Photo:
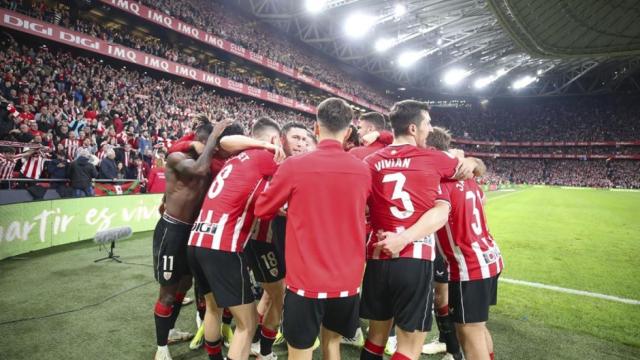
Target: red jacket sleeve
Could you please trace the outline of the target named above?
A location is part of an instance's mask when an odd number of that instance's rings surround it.
[[[256,202],[254,212],[256,217],[269,220],[275,216],[280,208],[288,201],[292,190],[293,173],[290,169],[291,165],[291,161],[284,161],[275,173],[269,185],[264,192],[260,194]]]

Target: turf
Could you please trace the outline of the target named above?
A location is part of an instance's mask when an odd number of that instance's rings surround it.
[[[155,348],[152,308],[158,291],[151,272],[151,233],[142,233],[129,240],[118,243],[116,251],[126,263],[105,262],[95,264],[93,260],[105,255],[93,243],[85,242],[0,261],[0,351],[0,359],[152,359]],[[491,228],[506,259],[505,277],[640,299],[639,287],[635,283],[638,252],[633,245],[640,237],[640,229],[633,219],[640,211],[640,194],[598,191],[529,188],[515,193],[492,193],[487,210]],[[494,339],[498,359],[640,359],[640,306],[619,304],[614,302],[501,283],[498,305],[493,308],[489,325]],[[174,359],[206,359],[203,351],[189,351],[186,343],[170,347]],[[194,330],[195,309],[192,305],[182,310],[178,324],[179,328]],[[358,359],[358,349],[343,347],[344,359]],[[282,359],[286,358],[283,346],[275,349]],[[43,318],[38,317],[71,310],[76,311]],[[442,356],[432,356],[424,359],[438,359]]]
[[[640,271],[637,260],[640,256],[637,244],[640,239],[640,222],[636,221],[640,210],[640,193],[584,189],[576,190],[556,188],[530,188],[514,193],[493,193],[486,210],[491,231],[498,242],[506,262],[505,277],[618,296],[640,300]],[[536,323],[549,325],[588,334],[626,344],[640,347],[640,306],[625,304],[544,290],[501,283],[499,303],[494,312],[517,319],[524,318]]]

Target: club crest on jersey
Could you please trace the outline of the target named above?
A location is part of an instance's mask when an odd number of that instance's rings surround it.
[[[455,186],[456,186],[457,189],[461,191],[464,191],[464,181],[458,181]]]
[[[269,270],[270,274],[274,277],[277,277],[279,273],[278,269],[277,268],[273,268]]]
[[[172,272],[167,271],[163,273],[163,275],[164,279],[168,281],[169,280],[170,280],[172,276]]]

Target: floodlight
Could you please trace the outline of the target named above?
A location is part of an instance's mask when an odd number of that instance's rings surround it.
[[[448,85],[455,85],[459,83],[470,74],[470,71],[469,71],[462,69],[451,69],[445,73],[443,77],[443,81]]]
[[[395,45],[395,41],[393,39],[387,38],[381,38],[376,41],[375,46],[375,50],[379,52],[384,52],[386,51]]]
[[[437,41],[437,45],[439,46],[442,45],[443,41],[440,37]]]
[[[507,69],[501,68],[496,71],[496,77],[500,77],[504,75],[509,71],[505,70]]]
[[[406,6],[400,3],[399,3],[395,5],[394,10],[394,16],[396,19],[402,17],[407,11]]]
[[[361,38],[368,33],[375,24],[375,17],[368,15],[359,13],[355,13],[348,17],[345,23],[344,28],[346,35],[354,39]]]
[[[479,78],[474,82],[474,86],[476,89],[480,89],[485,87],[491,83],[496,79],[494,76],[489,76],[485,77]]]
[[[541,75],[542,75],[543,71],[542,69],[538,69],[536,73],[538,76]]]
[[[523,88],[527,86],[536,80],[537,80],[537,77],[532,77],[534,76],[527,75],[515,81],[514,81],[512,85],[513,89],[519,89]]]
[[[421,57],[422,59],[422,53],[418,51],[405,51],[398,56],[397,61],[398,65],[401,67],[405,68],[410,66],[417,62]]]
[[[325,9],[327,4],[327,0],[306,0],[305,2],[305,6],[308,12],[315,14],[319,13]]]

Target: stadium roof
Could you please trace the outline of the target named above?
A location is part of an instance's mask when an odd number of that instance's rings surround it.
[[[636,0],[604,1],[594,0],[342,0],[232,0],[257,17],[331,56],[402,87],[445,94],[472,95],[487,97],[518,95],[535,96],[624,92],[640,92],[640,2]],[[356,39],[349,37],[345,30],[362,37]],[[351,19],[350,28],[346,29],[346,22]],[[355,14],[360,14],[357,19],[351,18]]]

